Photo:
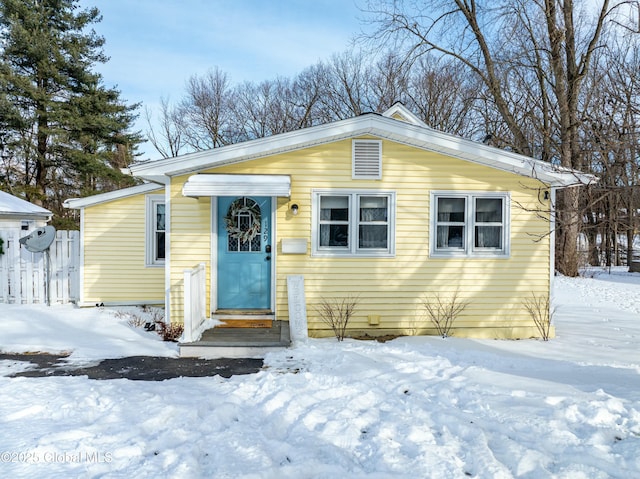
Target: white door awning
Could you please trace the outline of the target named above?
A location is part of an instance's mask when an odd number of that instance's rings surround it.
[[[191,197],[216,196],[266,196],[289,197],[291,190],[291,178],[287,175],[255,175],[233,174],[198,174],[190,177],[184,185],[182,190],[183,196]]]

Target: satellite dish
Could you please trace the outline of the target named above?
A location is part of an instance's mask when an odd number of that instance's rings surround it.
[[[56,231],[53,226],[48,225],[36,229],[28,235],[19,239],[19,243],[25,246],[28,251],[34,253],[42,252],[47,250],[55,239]]]

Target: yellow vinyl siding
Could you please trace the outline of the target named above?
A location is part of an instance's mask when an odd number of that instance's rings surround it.
[[[171,268],[170,279],[170,302],[171,306],[170,317],[172,322],[182,322],[184,311],[184,270],[193,268],[200,263],[205,263],[207,270],[207,308],[210,308],[209,302],[211,254],[211,197],[195,198],[182,196],[182,187],[188,176],[172,181],[170,207],[171,223],[170,246],[171,250],[170,259]]]
[[[290,274],[304,274],[310,334],[314,336],[330,335],[331,331],[320,319],[316,309],[322,298],[342,297],[350,292],[359,296],[357,311],[350,324],[353,333],[364,332],[373,335],[389,332],[433,332],[428,323],[420,319],[421,300],[425,293],[449,293],[459,289],[459,296],[471,302],[456,323],[458,335],[502,337],[519,337],[536,335],[536,330],[521,302],[532,293],[548,295],[550,282],[549,257],[549,223],[530,210],[548,207],[548,203],[539,203],[541,183],[535,180],[385,140],[382,149],[382,180],[353,180],[351,162],[352,141],[345,140],[303,150],[211,169],[207,173],[266,174],[291,174],[292,197],[277,199],[276,256],[276,315],[278,319],[288,320],[286,277]],[[311,255],[312,191],[327,189],[392,191],[396,193],[395,230],[395,258],[315,257]],[[510,192],[510,255],[505,258],[433,258],[429,256],[430,195],[431,191]],[[181,268],[210,260],[210,212],[204,210],[210,199],[181,198],[181,188],[189,175],[172,179],[172,197],[181,210],[172,209],[172,285],[179,289]],[[281,254],[281,238],[307,238],[309,252],[305,255]],[[176,248],[178,238],[186,244],[194,241],[179,237],[186,232],[192,236],[197,229],[203,236],[197,248]],[[195,221],[176,223],[176,219],[196,207]],[[368,326],[368,315],[380,315],[380,325]],[[289,208],[292,203],[299,204],[299,215],[292,216]],[[176,299],[176,314],[181,314],[181,299]]]
[[[88,303],[112,302],[117,303],[140,303],[147,302],[157,304],[164,304],[164,267],[145,267],[145,241],[146,211],[145,194],[133,196],[84,208],[84,261],[83,302]]]

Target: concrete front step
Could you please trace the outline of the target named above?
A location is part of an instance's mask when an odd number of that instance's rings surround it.
[[[289,346],[233,346],[211,345],[193,343],[180,346],[180,357],[187,358],[217,359],[228,358],[264,358],[270,352],[286,349]]]
[[[284,349],[290,346],[289,322],[275,321],[271,328],[233,328],[217,327],[205,331],[199,341],[191,343],[183,343],[179,345],[180,357],[197,357],[209,359],[226,358],[262,358],[269,352]]]

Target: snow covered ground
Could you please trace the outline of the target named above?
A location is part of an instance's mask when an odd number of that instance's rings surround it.
[[[80,377],[6,378],[26,363],[0,362],[0,476],[16,478],[365,478],[640,478],[640,275],[618,271],[611,275],[596,272],[591,278],[556,279],[557,338],[550,341],[497,341],[426,337],[404,338],[385,343],[321,339],[266,357],[266,368],[258,374],[230,378],[181,378],[158,382],[118,380],[96,381]],[[111,310],[79,310],[68,307],[30,307],[0,305],[0,351],[73,351],[68,361],[83,362],[132,354],[176,356],[176,345],[159,341],[157,335],[128,327],[126,317]]]

